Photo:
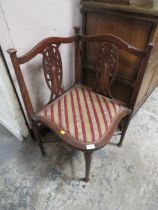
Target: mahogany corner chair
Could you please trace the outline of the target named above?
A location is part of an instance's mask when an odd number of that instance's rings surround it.
[[[52,37],[44,39],[31,50],[24,55],[19,57],[16,56],[17,49],[9,49],[8,52],[10,55],[26,110],[28,118],[31,124],[33,132],[39,145],[42,155],[46,154],[45,153],[40,133],[39,124],[42,124],[50,129],[54,132],[65,142],[74,148],[83,152],[84,153],[86,170],[84,180],[89,182],[89,174],[92,157],[92,153],[97,150],[108,144],[118,126],[121,125],[121,137],[118,146],[121,146],[131,117],[135,96],[137,93],[137,88],[141,83],[141,78],[144,73],[150,53],[152,48],[152,44],[149,44],[144,51],[135,48],[119,38],[112,35],[99,35],[91,36],[79,35],[80,27],[74,27],[75,35],[71,37],[67,37],[63,38],[59,37]],[[141,58],[141,63],[139,72],[133,86],[133,90],[129,104],[125,105],[113,98],[111,95],[110,89],[117,75],[118,70],[119,54],[120,49]],[[38,54],[42,54],[43,58],[43,66],[44,74],[47,85],[50,90],[51,94],[49,102],[39,110],[35,112],[32,105],[24,79],[19,65],[26,63],[32,59]],[[95,63],[96,71],[97,90],[93,90],[90,88],[83,85],[82,86],[80,65],[81,63],[81,54],[80,45],[85,42],[98,43],[97,55]],[[59,49],[60,44],[66,44],[69,43],[74,43],[75,49],[75,84],[65,92],[62,87],[62,62]]]

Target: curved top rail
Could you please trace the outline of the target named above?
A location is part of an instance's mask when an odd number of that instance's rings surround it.
[[[17,58],[19,64],[23,64],[27,62],[33,58],[38,54],[42,52],[46,47],[52,44],[70,43],[74,42],[76,38],[76,36],[73,36],[69,37],[49,37],[45,39],[38,43],[38,44],[25,54],[24,55]],[[11,54],[17,50],[13,50],[11,49],[7,51]]]
[[[132,54],[136,55],[137,56],[144,56],[146,54],[146,50],[144,51],[134,47],[123,40],[115,36],[110,34],[105,34],[107,35],[96,35],[90,36],[80,35],[80,40],[84,42],[93,42],[108,41],[114,44],[120,48],[125,50]]]
[[[116,36],[109,34],[105,34],[107,35],[96,35],[90,36],[84,35],[65,37],[49,37],[45,39],[38,43],[38,44],[25,54],[19,57],[17,57],[18,61],[19,64],[23,64],[27,62],[33,58],[38,54],[42,52],[46,47],[52,44],[73,43],[75,41],[77,37],[80,41],[87,42],[95,42],[108,41],[114,44],[120,48],[125,50],[130,53],[135,55],[136,56],[143,56],[147,53],[147,49],[145,50],[144,51],[134,47]],[[9,49],[8,52],[10,54],[16,53],[16,49]],[[152,43],[148,44],[148,47],[152,47]]]

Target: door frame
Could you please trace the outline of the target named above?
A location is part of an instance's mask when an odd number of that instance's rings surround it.
[[[14,48],[14,46],[8,26],[6,20],[1,3],[0,5],[0,28],[3,29],[0,33],[0,44],[1,50],[0,48],[1,55],[4,65],[4,69],[6,69],[2,72],[5,74],[5,85],[3,85],[3,86],[5,90],[5,95],[7,102],[7,104],[9,104],[13,117],[13,121],[15,121],[15,127],[12,127],[9,123],[1,122],[3,125],[21,141],[25,139],[29,134],[29,127],[24,112],[25,112],[22,106],[19,89],[12,65],[9,57],[6,51],[9,48]]]

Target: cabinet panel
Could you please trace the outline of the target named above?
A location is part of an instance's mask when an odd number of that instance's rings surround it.
[[[157,45],[154,50],[153,57],[152,55],[151,62],[151,71],[153,72],[152,77],[149,88],[147,94],[151,94],[149,93],[155,88],[158,83],[158,43],[155,45]]]
[[[140,106],[140,105],[144,99],[145,97],[145,99],[149,96],[153,89],[157,86],[158,82],[158,50],[158,43],[155,43],[154,49],[152,51],[147,68],[141,85],[137,99],[135,106]],[[156,40],[155,37],[158,36],[155,34],[154,36],[153,43],[157,41]]]

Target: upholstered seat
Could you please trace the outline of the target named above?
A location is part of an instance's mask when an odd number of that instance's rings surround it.
[[[91,89],[84,86],[78,86],[75,86],[69,90],[58,99],[46,106],[39,112],[37,114],[37,118],[38,118],[52,128],[58,129],[59,134],[65,135],[69,136],[69,139],[76,141],[81,145],[93,144],[98,144],[104,137],[104,140],[109,131],[112,127],[113,123],[119,119],[121,114],[127,110],[127,108],[123,107],[112,101],[108,98],[97,93],[92,91]],[[71,141],[67,142],[71,144]]]

